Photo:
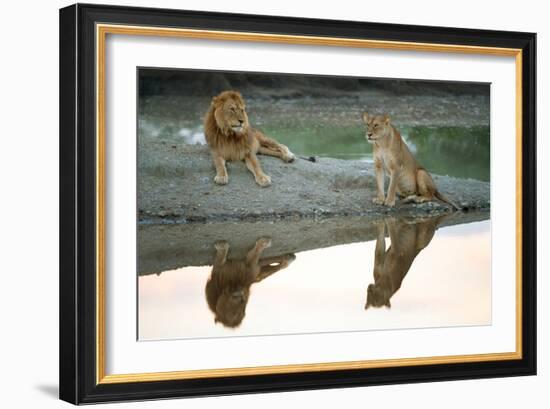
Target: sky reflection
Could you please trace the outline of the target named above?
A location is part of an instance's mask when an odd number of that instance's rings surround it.
[[[372,307],[365,309],[369,284],[374,284],[375,251],[377,240],[336,246],[297,253],[295,260],[250,286],[245,316],[235,329],[216,321],[214,313],[208,305],[205,293],[205,287],[213,266],[189,267],[139,277],[138,324],[140,340],[147,340],[271,335],[280,334],[460,326],[487,325],[491,323],[491,259],[490,220],[439,228],[431,238],[429,230],[412,230],[411,226],[399,227],[396,237],[402,238],[411,233],[423,238],[425,246],[412,254],[396,243],[393,250],[398,250],[391,261],[386,257],[386,269],[395,269],[394,263],[412,263],[400,286],[391,297],[391,307]],[[385,236],[385,255],[389,250],[391,239]],[[390,286],[399,287],[392,277]],[[231,261],[231,247],[226,258]]]

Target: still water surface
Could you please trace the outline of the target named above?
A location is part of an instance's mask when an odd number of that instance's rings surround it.
[[[457,326],[490,325],[491,319],[490,220],[439,228],[433,220],[416,223],[388,219],[378,224],[378,239],[370,241],[341,245],[266,258],[261,255],[272,243],[269,238],[259,236],[254,245],[244,250],[231,248],[231,238],[207,244],[212,248],[212,265],[187,267],[139,277],[138,324],[139,340],[148,340],[268,335]],[[232,258],[232,253],[247,254],[239,259]]]

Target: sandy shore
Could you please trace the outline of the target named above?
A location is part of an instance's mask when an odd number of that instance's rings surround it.
[[[259,187],[243,162],[228,163],[229,183],[224,186],[218,186],[212,181],[215,173],[207,146],[195,145],[158,143],[154,148],[157,166],[139,168],[138,193],[139,223],[181,223],[215,221],[300,219],[306,217],[364,216],[375,218],[390,215],[394,216],[425,217],[450,211],[450,206],[436,201],[419,205],[398,203],[394,209],[371,203],[377,192],[373,165],[366,162],[327,158],[317,158],[316,162],[300,159],[292,163],[285,163],[273,157],[259,156],[264,172],[271,176],[272,185],[266,188]],[[490,211],[490,184],[486,182],[432,175],[440,191],[467,211]]]

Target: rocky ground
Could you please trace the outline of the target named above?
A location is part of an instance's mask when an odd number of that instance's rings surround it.
[[[208,148],[200,145],[158,143],[154,148],[155,160],[139,168],[138,194],[139,220],[141,224],[156,223],[177,223],[248,220],[272,220],[348,216],[367,216],[373,219],[384,216],[424,217],[450,211],[450,206],[436,201],[419,205],[398,203],[394,209],[371,203],[376,194],[376,183],[372,163],[328,158],[316,158],[315,162],[299,158],[294,163],[285,163],[273,157],[259,156],[264,172],[272,177],[272,185],[266,188],[259,187],[243,162],[228,163],[229,183],[224,186],[214,185],[213,178],[215,174]],[[488,211],[490,206],[490,184],[485,182],[432,175],[440,191],[466,211]]]

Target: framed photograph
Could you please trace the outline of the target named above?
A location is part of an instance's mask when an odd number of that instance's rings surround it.
[[[60,399],[77,404],[97,402],[344,387],[536,374],[536,250],[535,76],[536,34],[527,33],[92,5],[74,5],[60,10]]]

